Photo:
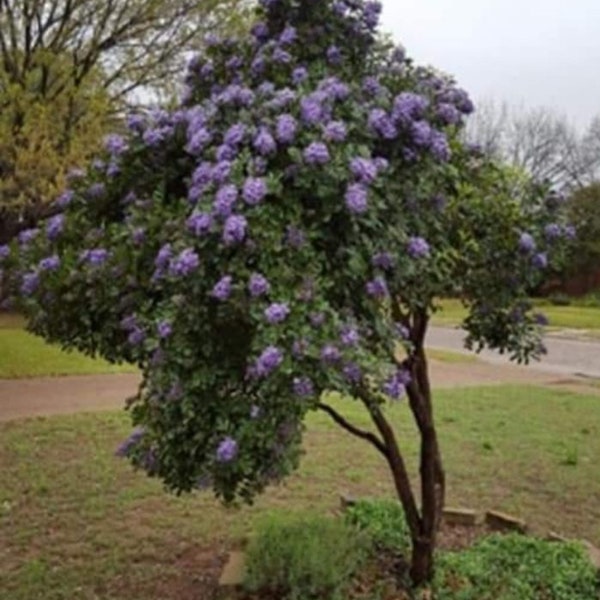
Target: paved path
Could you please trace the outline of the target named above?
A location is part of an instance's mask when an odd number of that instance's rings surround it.
[[[0,380],[0,421],[4,421],[32,417],[88,411],[111,410],[123,408],[125,399],[135,394],[139,383],[139,375],[103,375],[58,377],[12,380]],[[447,363],[432,360],[431,369],[432,382],[435,387],[453,387],[487,385],[510,383],[526,383],[542,385],[560,385],[579,389],[582,383],[573,378],[567,378],[563,376],[530,368],[502,365],[493,365],[482,362],[472,363]]]
[[[531,368],[541,371],[570,376],[577,375],[588,377],[600,378],[600,341],[569,339],[550,335],[544,340],[549,352],[539,363],[532,363]],[[464,338],[464,331],[454,328],[432,327],[428,333],[427,342],[429,347],[461,351],[465,351],[463,342]],[[508,358],[491,351],[483,351],[479,356],[484,361],[493,364],[508,364]]]

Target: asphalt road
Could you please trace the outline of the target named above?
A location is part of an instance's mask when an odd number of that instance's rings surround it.
[[[567,375],[578,375],[588,377],[600,378],[600,341],[569,339],[552,335],[548,335],[545,340],[545,344],[548,350],[548,354],[544,356],[540,362],[531,363],[531,368],[548,372]],[[455,328],[432,327],[428,333],[427,342],[428,347],[457,351],[468,352],[464,347],[464,331]],[[494,364],[506,364],[510,361],[504,356],[492,351],[485,350],[479,356],[483,361]]]

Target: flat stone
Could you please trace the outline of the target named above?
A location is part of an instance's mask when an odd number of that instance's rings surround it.
[[[448,507],[443,510],[443,518],[444,522],[450,525],[473,526],[477,525],[477,512],[471,509],[457,508],[452,508]]]
[[[229,554],[228,560],[224,567],[219,580],[219,586],[226,588],[233,588],[241,585],[244,581],[246,572],[245,557],[245,553],[238,551],[234,551]]]
[[[600,570],[600,549],[595,546],[590,542],[586,540],[582,540],[583,545],[584,545],[588,552],[589,557],[592,563],[596,569]]]
[[[346,510],[348,508],[356,505],[357,501],[357,499],[348,495],[344,494],[340,494],[340,505],[342,510]]]
[[[485,518],[485,522],[491,529],[503,531],[515,531],[523,534],[527,532],[527,525],[525,521],[504,513],[496,511],[488,511]]]

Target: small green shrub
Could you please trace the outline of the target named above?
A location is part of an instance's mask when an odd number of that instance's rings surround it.
[[[592,600],[600,598],[600,589],[597,575],[582,546],[575,543],[560,543],[541,540],[516,534],[508,535],[494,535],[486,538],[465,551],[440,554],[434,585],[436,600]]]
[[[399,553],[406,553],[410,546],[410,536],[403,509],[399,502],[392,500],[375,499],[371,500],[361,500],[347,509],[347,518],[349,522],[355,525],[369,536],[377,548],[388,550]]]
[[[368,537],[342,520],[309,514],[299,515],[271,515],[259,524],[256,537],[250,542],[247,552],[247,574],[245,584],[248,590],[275,594],[277,598],[289,600],[301,600],[322,599],[335,600],[345,598],[344,592],[349,581],[368,554],[369,546]]]
[[[556,293],[549,296],[548,300],[552,305],[557,306],[568,306],[572,304],[572,299],[567,295],[563,293]]]

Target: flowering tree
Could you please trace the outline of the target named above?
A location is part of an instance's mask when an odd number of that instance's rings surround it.
[[[559,219],[559,202],[536,193],[515,202],[507,193],[502,171],[460,144],[458,135],[464,116],[474,110],[469,98],[448,79],[413,65],[401,50],[378,40],[375,34],[381,6],[377,1],[263,0],[251,36],[238,40],[211,41],[205,54],[190,63],[182,105],[175,111],[130,116],[128,136],[107,138],[105,154],[57,200],[64,211],[40,229],[23,232],[12,248],[0,249],[5,266],[4,287],[28,316],[31,329],[48,339],[113,361],[134,361],[143,372],[143,384],[129,406],[137,428],[120,451],[176,492],[210,486],[223,501],[250,500],[268,484],[288,474],[298,464],[303,419],[309,410],[323,410],[342,428],[373,445],[389,465],[397,494],[404,508],[413,541],[412,578],[417,584],[431,577],[434,545],[444,499],[444,474],[435,428],[424,341],[436,297],[459,293],[471,311],[466,323],[470,345],[496,347],[522,362],[541,353],[538,321],[526,301],[527,293],[571,232]],[[411,484],[401,449],[384,407],[406,394],[421,437],[420,502]],[[370,430],[359,428],[327,402],[327,389],[363,405],[374,425]]]

